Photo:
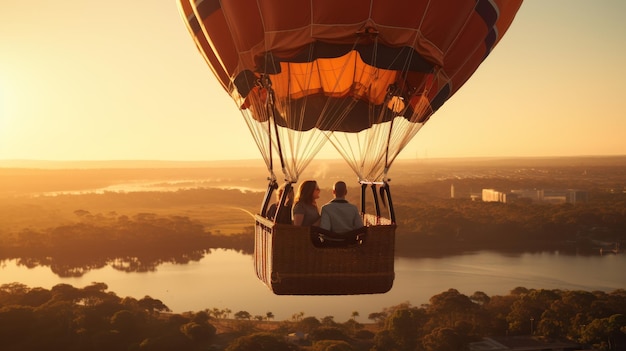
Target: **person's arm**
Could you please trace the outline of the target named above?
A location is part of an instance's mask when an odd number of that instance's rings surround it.
[[[294,213],[293,218],[293,224],[296,226],[301,226],[304,218],[304,214],[298,214]]]
[[[364,226],[363,220],[360,212],[356,206],[355,207],[355,212],[354,221],[353,226],[354,224],[354,229],[360,228]]]
[[[293,225],[300,226],[302,226],[303,221],[304,217],[304,210],[305,210],[301,203],[295,203],[292,209]]]

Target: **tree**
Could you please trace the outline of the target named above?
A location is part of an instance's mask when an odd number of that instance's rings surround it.
[[[470,296],[470,300],[475,303],[482,306],[490,302],[490,297],[485,293],[481,291],[476,291],[475,293]]]
[[[273,313],[271,312],[267,312],[266,315],[266,319],[269,320],[273,320],[275,317]]]
[[[297,323],[297,330],[302,331],[306,333],[310,333],[322,325],[320,321],[315,317],[311,316],[304,318]]]
[[[336,323],[333,316],[326,316],[321,319],[321,321],[322,325],[327,326],[332,326],[336,325]]]
[[[59,301],[68,301],[72,302],[75,300],[80,298],[81,293],[78,289],[68,284],[61,283],[56,285],[51,288],[52,299]]]
[[[239,311],[234,314],[235,319],[240,320],[249,320],[253,317],[252,316],[249,312],[245,311]]]
[[[351,318],[355,320],[358,316],[359,318],[359,312],[357,311],[353,311],[351,314]]]
[[[375,313],[370,313],[368,316],[368,318],[381,326],[385,323],[384,322],[388,315],[384,312],[373,312]]]
[[[353,347],[347,342],[342,340],[321,340],[314,343],[312,347],[314,351],[354,351]]]
[[[216,329],[213,325],[206,323],[202,324],[195,322],[190,322],[181,326],[180,330],[186,337],[196,342],[208,341],[216,335]]]
[[[10,300],[6,301],[5,299],[9,297],[18,297],[26,294],[30,289],[27,285],[21,283],[13,282],[14,283],[2,284],[0,287],[0,297],[2,297],[1,302],[8,304]]]
[[[516,287],[510,291],[510,295],[518,296],[523,295],[528,293],[529,291],[527,288],[523,287]]]
[[[217,319],[223,318],[224,314],[223,310],[214,307],[214,308],[211,309],[209,313],[214,317]]]
[[[387,330],[381,330],[375,335],[374,340],[374,344],[371,351],[399,351],[398,346],[392,335],[391,331]]]
[[[527,335],[534,334],[536,328],[541,322],[541,318],[545,310],[549,310],[555,301],[560,299],[560,294],[556,291],[541,289],[532,289],[527,292],[519,295],[517,300],[512,304],[510,313],[506,316],[509,324],[509,331],[515,334],[520,335],[526,334]]]
[[[428,351],[464,351],[466,348],[466,344],[465,340],[452,329],[448,328],[437,328],[423,338],[422,342],[425,350]]]
[[[137,331],[138,326],[137,319],[133,313],[127,310],[122,310],[115,313],[111,318],[110,323],[113,328],[118,331],[123,335],[131,335]]]
[[[247,336],[243,336],[236,339],[224,350],[228,351],[293,351],[294,348],[283,339],[283,338],[273,334],[262,332],[264,333],[255,333]]]
[[[372,331],[365,329],[360,329],[362,330],[358,330],[354,335],[355,338],[364,340],[368,340],[373,339],[375,335]]]
[[[353,319],[350,319],[343,323],[344,329],[350,331],[353,333],[355,333],[363,328],[363,325],[360,323]]]
[[[149,312],[150,314],[154,314],[156,312],[171,312],[171,311],[162,301],[158,299],[154,299],[147,295],[146,296],[138,301],[138,305],[142,308]]]
[[[349,338],[341,328],[335,327],[327,327],[323,326],[314,330],[309,334],[309,338],[314,341],[325,340],[349,340]]]
[[[208,323],[211,318],[208,312],[204,311],[199,311],[193,315],[192,321],[200,324],[204,324]]]
[[[436,322],[438,326],[453,327],[455,323],[460,320],[472,320],[478,310],[478,305],[474,304],[467,296],[460,293],[455,289],[451,289],[433,296],[430,299],[430,303],[427,309],[428,314],[430,315],[432,320]]]
[[[37,334],[36,338],[40,344],[58,345],[62,345],[69,344],[72,334],[77,332],[79,328],[85,328],[81,323],[81,309],[76,307],[74,303],[67,301],[56,301],[52,300],[47,303],[37,308],[36,311],[38,323],[37,324]],[[32,338],[35,339],[34,335]]]
[[[415,350],[417,343],[419,322],[418,313],[416,308],[402,308],[394,311],[385,322],[385,328],[394,345],[393,349],[401,351],[411,351]],[[384,339],[384,343],[388,343],[388,340]]]
[[[606,347],[606,341],[608,338],[609,323],[607,318],[602,318],[598,319],[594,319],[590,324],[585,326],[582,331],[580,341],[585,344],[590,345],[596,345],[598,349],[603,343]]]
[[[13,344],[19,344],[31,338],[31,329],[35,320],[35,316],[34,309],[31,307],[11,305],[12,306],[0,307],[0,338],[5,346]]]
[[[496,296],[491,296],[489,303],[482,306],[482,311],[484,314],[480,320],[482,322],[485,331],[489,331],[493,335],[506,335],[508,332],[508,323],[506,319],[512,305],[516,299],[515,296],[510,295],[504,296]]]

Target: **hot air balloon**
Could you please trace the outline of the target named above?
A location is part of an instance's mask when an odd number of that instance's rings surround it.
[[[209,0],[179,0],[180,12],[197,47],[218,80],[240,110],[268,168],[270,183],[256,223],[255,261],[257,274],[275,293],[310,294],[378,293],[389,290],[393,281],[393,252],[395,220],[387,174],[396,157],[434,113],[466,82],[497,44],[511,24],[523,0],[245,0],[231,1]],[[343,157],[357,176],[361,185],[361,208],[367,227],[366,233],[356,234],[344,248],[315,248],[308,239],[310,229],[274,223],[263,218],[277,181],[274,166],[279,163],[287,187],[296,182],[306,167],[326,142],[330,142]],[[311,252],[311,260],[317,268],[303,273],[284,266],[294,265],[295,259],[302,261],[305,254],[299,252],[285,263],[275,260],[276,256],[287,256],[301,246]],[[376,214],[367,214],[365,196],[366,186],[371,186]],[[334,288],[321,288],[321,279],[336,273]],[[377,188],[389,210],[388,218],[381,216]],[[284,248],[279,248],[279,242],[295,236],[308,238],[301,243],[285,242]],[[367,287],[373,280],[378,286]],[[290,278],[296,283],[286,284]]]

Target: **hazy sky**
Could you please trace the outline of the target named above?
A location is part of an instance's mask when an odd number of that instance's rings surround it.
[[[180,17],[174,0],[115,0],[103,1],[81,0],[3,0],[0,6],[0,159],[71,160],[171,160],[260,159],[260,155],[236,106],[218,84],[198,52]],[[505,37],[465,86],[438,111],[403,152],[401,158],[520,156],[626,155],[626,30],[626,0],[526,0]]]

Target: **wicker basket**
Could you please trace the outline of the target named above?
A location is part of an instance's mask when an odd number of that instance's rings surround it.
[[[310,227],[301,227],[274,223],[257,215],[255,235],[255,270],[258,277],[277,295],[345,295],[385,293],[392,288],[394,277],[394,251],[396,226],[387,221],[376,218],[376,225],[371,225],[373,216],[366,218],[367,232],[362,244],[349,247],[318,248],[313,245]]]

